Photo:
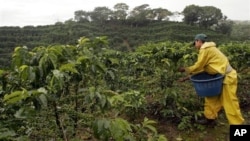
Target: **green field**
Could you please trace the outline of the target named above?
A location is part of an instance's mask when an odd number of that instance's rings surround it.
[[[0,139],[5,140],[126,140],[136,141],[141,140],[193,140],[222,140],[228,136],[228,124],[222,111],[218,120],[218,125],[212,129],[208,127],[199,125],[194,122],[194,119],[202,115],[203,105],[203,99],[197,96],[191,82],[181,83],[176,81],[184,75],[177,72],[178,67],[190,65],[196,61],[197,51],[190,44],[190,42],[166,41],[155,43],[148,43],[138,46],[134,51],[128,52],[124,52],[109,48],[109,38],[105,37],[87,38],[82,36],[76,45],[60,45],[40,46],[29,49],[25,47],[16,47],[12,53],[11,66],[8,70],[1,70],[1,90]],[[218,48],[227,55],[233,67],[238,71],[239,75],[238,94],[243,114],[248,123],[249,115],[249,88],[250,76],[249,72],[250,60],[250,42],[231,42],[226,44],[220,44]]]

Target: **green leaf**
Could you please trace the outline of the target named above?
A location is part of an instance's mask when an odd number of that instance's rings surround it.
[[[28,66],[27,65],[23,65],[19,67],[20,75],[21,79],[26,80],[28,79],[29,71],[28,70]]]
[[[23,118],[23,119],[27,117],[23,115],[23,113],[25,109],[24,108],[20,108],[15,114],[14,116],[17,118]]]
[[[169,66],[170,66],[170,61],[169,63],[170,60],[166,58],[162,59],[161,62],[163,62]]]
[[[27,81],[28,80],[32,82],[35,81],[36,75],[33,67],[27,65],[23,65],[19,67],[20,77],[23,81]]]
[[[76,64],[79,64],[83,70],[84,69],[87,67],[88,62],[90,62],[90,58],[88,56],[84,55],[78,58],[77,59]]]
[[[1,132],[0,136],[0,140],[7,140],[8,138],[13,137],[17,135],[14,131],[6,128],[2,128],[1,130],[0,128],[0,134]]]
[[[185,60],[189,58],[190,56],[190,54],[187,54],[182,57],[185,59]]]
[[[143,123],[143,127],[146,128],[147,128],[155,133],[157,133],[157,131],[155,127],[150,124],[154,124],[157,123],[153,120],[149,120],[149,119],[145,117]]]
[[[152,120],[150,120],[146,117],[145,116],[144,121],[143,123],[148,124],[155,124],[156,122]]]
[[[97,62],[96,68],[100,71],[104,73],[105,73],[107,69],[106,68],[106,67],[103,63]]]
[[[53,70],[52,73],[53,71],[53,76],[54,76],[59,79],[63,77],[64,75],[58,70]]]
[[[17,68],[24,64],[26,64],[29,60],[28,51],[27,47],[16,47],[12,56],[12,63],[13,67],[17,67]]]
[[[62,54],[63,46],[53,46],[51,47],[50,47],[46,50],[50,53],[48,54],[54,54],[56,56],[62,56]]]
[[[43,106],[47,106],[48,104],[47,105],[48,101],[45,95],[43,94],[42,93],[39,97],[39,99]]]
[[[164,136],[166,135],[159,135],[159,137],[157,141],[168,141],[168,139]]]
[[[51,53],[49,54],[48,55],[48,61],[47,59],[48,62],[46,63],[51,63],[53,65],[53,69],[57,69],[58,64],[57,59],[58,61],[58,56],[56,56],[56,54]]]
[[[4,102],[6,102],[8,104],[13,104],[18,102],[24,99],[25,99],[30,96],[27,91],[28,90],[23,89],[23,91],[15,91],[10,94],[6,94],[4,97]]]
[[[81,45],[83,45],[89,42],[91,40],[89,38],[85,37],[80,37],[79,41],[78,39],[78,44]]]
[[[49,86],[50,90],[54,92],[55,93],[58,91],[62,90],[64,86],[65,83],[64,78],[64,74],[58,70],[54,70],[52,71],[53,75],[52,77],[49,81],[48,79],[49,83]]]
[[[121,118],[115,118],[115,119],[111,121],[111,124],[110,131],[113,138],[118,141],[122,141],[126,139],[124,138],[128,139],[130,138],[131,140],[131,135],[132,131],[131,124],[127,121]]]
[[[115,77],[115,76],[113,72],[114,71],[107,71],[107,72],[111,78],[113,81]]]
[[[113,64],[119,64],[119,61],[121,61],[115,58],[109,58],[108,60]]]
[[[157,131],[155,127],[151,125],[145,125],[144,128],[146,128],[150,130],[155,133],[157,133]]]
[[[60,66],[59,70],[63,72],[71,72],[79,74],[77,73],[79,73],[75,67],[75,64],[71,63],[66,63],[68,64],[64,64]]]

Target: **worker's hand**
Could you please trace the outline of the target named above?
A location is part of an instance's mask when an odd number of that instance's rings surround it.
[[[181,67],[177,70],[180,72],[185,72],[185,68],[183,67]]]
[[[179,77],[178,82],[184,82],[186,80],[184,78],[180,78]]]
[[[189,80],[189,76],[185,77],[178,79],[178,82],[186,82],[184,81]]]

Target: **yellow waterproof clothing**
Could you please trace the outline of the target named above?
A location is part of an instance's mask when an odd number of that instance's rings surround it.
[[[241,124],[245,121],[244,120],[241,113],[237,96],[236,97],[237,85],[237,72],[231,67],[227,58],[217,47],[216,49],[216,44],[213,42],[205,42],[201,47],[199,50],[199,53],[197,62],[192,66],[185,68],[186,72],[189,74],[196,74],[204,71],[210,74],[214,74],[219,73],[226,76],[224,78],[223,85],[222,94],[218,96],[209,97],[205,97],[204,112],[205,117],[209,119],[216,119],[218,115],[217,116],[218,113],[221,109],[223,107],[225,111],[229,124]]]

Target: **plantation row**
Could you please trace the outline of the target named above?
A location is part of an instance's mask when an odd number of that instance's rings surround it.
[[[97,36],[107,36],[109,41],[110,48],[121,51],[132,51],[139,45],[144,44],[148,42],[159,42],[167,40],[183,42],[188,41],[197,33],[202,33],[204,32],[211,37],[211,40],[216,40],[221,42],[225,42],[229,40],[233,40],[232,38],[225,35],[223,35],[211,30],[206,30],[202,28],[195,27],[181,23],[172,22],[166,21],[146,21],[140,22],[144,24],[142,24],[135,26],[133,21],[124,21],[117,20],[113,21],[106,21],[102,23],[96,22],[74,22],[74,21],[62,23],[57,23],[53,25],[42,26],[32,27],[34,26],[16,27],[0,27],[0,68],[5,67],[10,65],[11,54],[16,46],[26,46],[31,49],[38,46],[43,46],[67,44],[74,45],[78,44],[75,40],[83,36],[90,38],[93,38]]]
[[[176,80],[184,75],[176,72],[177,68],[193,64],[196,61],[197,53],[189,43],[173,42],[168,41],[155,44],[151,43],[138,47],[134,52],[126,53],[110,49],[107,37],[99,37],[92,39],[83,37],[78,40],[77,46],[65,45],[58,45],[43,47],[36,47],[31,50],[25,47],[16,47],[12,55],[12,64],[10,70],[0,70],[1,82],[0,139],[11,140],[17,139],[30,140],[102,140],[114,140],[123,141],[124,139],[132,141],[142,140],[163,141],[169,137],[158,131],[156,120],[164,120],[173,122],[181,130],[189,130],[193,128],[201,128],[200,126],[192,123],[192,118],[202,115],[203,101],[196,95],[191,83],[179,83]],[[250,104],[248,100],[250,76],[249,72],[250,60],[250,43],[229,43],[218,46],[229,58],[233,67],[237,69],[240,77],[239,82],[239,88],[240,98],[243,107]]]

